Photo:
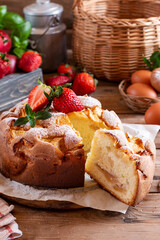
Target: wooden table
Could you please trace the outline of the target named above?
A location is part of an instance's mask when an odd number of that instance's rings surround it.
[[[62,239],[67,240],[118,240],[124,239],[137,240],[141,239],[150,240],[156,240],[160,239],[160,157],[160,133],[156,138],[157,153],[156,168],[153,183],[150,192],[144,200],[137,207],[130,207],[125,215],[123,214],[113,212],[101,211],[90,209],[68,210],[47,210],[35,209],[16,204],[13,213],[16,218],[23,235],[21,239],[26,240],[46,240],[51,239],[58,240]],[[123,122],[130,123],[144,123],[144,114],[136,114],[126,106],[119,93],[117,83],[100,82],[95,93],[91,94],[102,102],[103,108],[106,108],[110,110],[114,110],[119,116]]]

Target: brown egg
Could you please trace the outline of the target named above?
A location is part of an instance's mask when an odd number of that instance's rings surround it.
[[[160,125],[160,102],[156,102],[158,103],[155,103],[148,108],[148,109],[145,113],[145,120],[146,124],[155,124]]]
[[[151,75],[151,84],[153,88],[159,92],[160,92],[160,68],[156,68],[155,71],[154,69]]]
[[[129,94],[135,96],[139,96],[151,98],[157,98],[157,94],[155,90],[149,85],[141,83],[136,83],[132,84],[128,87],[126,91],[128,95]]]
[[[141,70],[134,72],[131,76],[131,81],[132,85],[134,83],[140,83],[149,84],[150,86],[150,81],[152,72],[148,70]]]

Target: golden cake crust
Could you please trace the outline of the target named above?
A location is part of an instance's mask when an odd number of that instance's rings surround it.
[[[25,105],[25,101],[1,115],[0,122],[0,170],[3,175],[13,180],[26,184],[34,186],[64,188],[84,186],[84,169],[85,161],[82,140],[72,128],[66,115],[53,113],[53,115],[49,120],[39,121],[35,128],[30,128],[29,124],[19,127],[13,127],[14,120],[23,115]]]

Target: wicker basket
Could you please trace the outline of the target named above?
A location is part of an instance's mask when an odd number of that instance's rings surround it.
[[[98,78],[103,79],[107,79],[113,81],[120,81],[124,79],[129,79],[131,74],[138,69],[144,69],[145,65],[142,58],[143,53],[147,58],[156,50],[160,47],[160,0],[74,0],[73,7],[74,20],[73,29],[73,51],[75,60],[77,64],[84,67]]]
[[[119,85],[119,89],[120,93],[124,100],[127,106],[133,110],[135,112],[141,113],[145,113],[146,111],[153,103],[160,102],[160,98],[159,97],[155,99],[145,97],[141,97],[133,96],[126,94],[126,90],[130,84],[130,82],[125,80],[123,80]]]

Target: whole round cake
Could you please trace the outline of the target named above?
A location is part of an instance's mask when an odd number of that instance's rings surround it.
[[[98,182],[100,186],[125,203],[132,205],[142,200],[149,191],[153,177],[155,161],[155,146],[152,140],[145,141],[136,137],[132,137],[124,133],[122,124],[119,118],[114,111],[103,110],[99,101],[91,97],[85,96],[77,96],[78,100],[83,107],[82,111],[70,111],[66,113],[58,112],[55,108],[52,102],[45,112],[49,112],[50,116],[47,120],[43,116],[43,111],[36,113],[31,110],[26,108],[29,101],[26,99],[8,111],[2,113],[0,117],[0,172],[6,177],[24,184],[38,187],[61,188],[65,188],[80,187],[84,186],[84,181],[85,167],[88,174]],[[17,124],[16,123],[21,119],[26,122]],[[40,118],[38,114],[42,114]]]

